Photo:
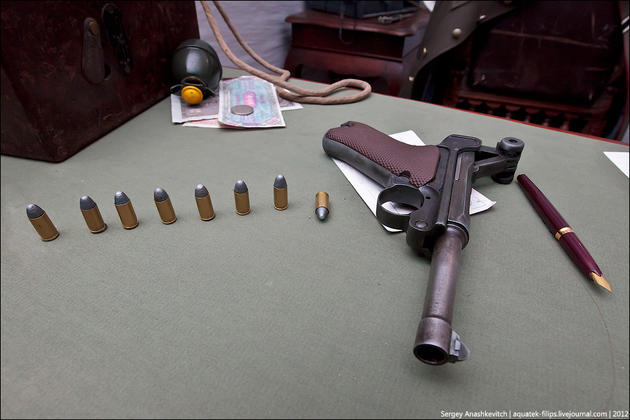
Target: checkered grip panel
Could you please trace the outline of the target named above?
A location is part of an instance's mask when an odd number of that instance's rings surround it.
[[[435,175],[439,159],[439,149],[435,146],[415,146],[404,144],[369,126],[358,122],[351,121],[339,127],[331,129],[326,133],[326,137],[347,146],[396,175],[408,177],[412,185],[419,187],[431,181]]]

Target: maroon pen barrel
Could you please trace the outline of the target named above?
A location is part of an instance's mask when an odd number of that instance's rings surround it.
[[[560,244],[566,253],[576,266],[587,276],[600,286],[610,291],[610,284],[603,276],[601,271],[588,251],[568,224],[555,208],[544,195],[526,175],[522,174],[516,178],[519,184],[530,202],[551,233]]]
[[[569,226],[564,219],[547,198],[526,175],[522,174],[517,176],[517,181],[525,193],[526,196],[551,233],[555,235],[561,228]]]
[[[599,268],[590,254],[574,232],[570,232],[562,235],[558,240],[561,246],[582,272],[586,274],[593,272],[598,275],[602,275],[602,272]]]

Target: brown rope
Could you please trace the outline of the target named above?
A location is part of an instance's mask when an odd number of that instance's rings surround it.
[[[267,69],[280,74],[280,76],[274,76],[252,67],[234,55],[226,43],[213,16],[207,1],[203,0],[201,3],[210,26],[220,47],[232,62],[242,69],[275,85],[279,96],[289,100],[302,103],[323,104],[341,104],[357,102],[366,98],[371,92],[371,85],[365,81],[354,79],[345,79],[332,84],[322,90],[310,90],[301,88],[286,81],[290,76],[290,72],[285,69],[279,68],[267,62],[255,53],[242,38],[232,24],[229,18],[218,1],[212,1],[231,31],[240,44],[250,56]],[[362,90],[352,95],[327,98],[327,96],[341,89],[354,87]]]

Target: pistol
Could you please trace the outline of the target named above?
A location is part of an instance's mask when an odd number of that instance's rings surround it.
[[[478,138],[454,134],[449,135],[439,145],[415,146],[404,144],[363,123],[350,121],[328,131],[323,138],[323,149],[330,156],[344,161],[384,187],[378,197],[376,215],[379,222],[386,226],[406,231],[406,240],[409,246],[422,255],[431,258],[431,266],[422,316],[417,331],[413,352],[420,361],[433,365],[466,360],[471,353],[451,326],[458,268],[462,251],[469,241],[469,208],[473,180],[488,175],[499,184],[509,184],[513,179],[524,145],[522,140],[511,137],[501,139],[495,147],[483,146]],[[413,209],[409,214],[401,214],[390,211],[386,203],[402,204]]]

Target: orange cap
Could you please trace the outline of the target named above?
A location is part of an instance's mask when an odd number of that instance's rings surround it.
[[[203,95],[202,91],[198,88],[194,86],[185,86],[181,92],[181,96],[184,100],[186,102],[192,105],[199,104],[203,99]]]

